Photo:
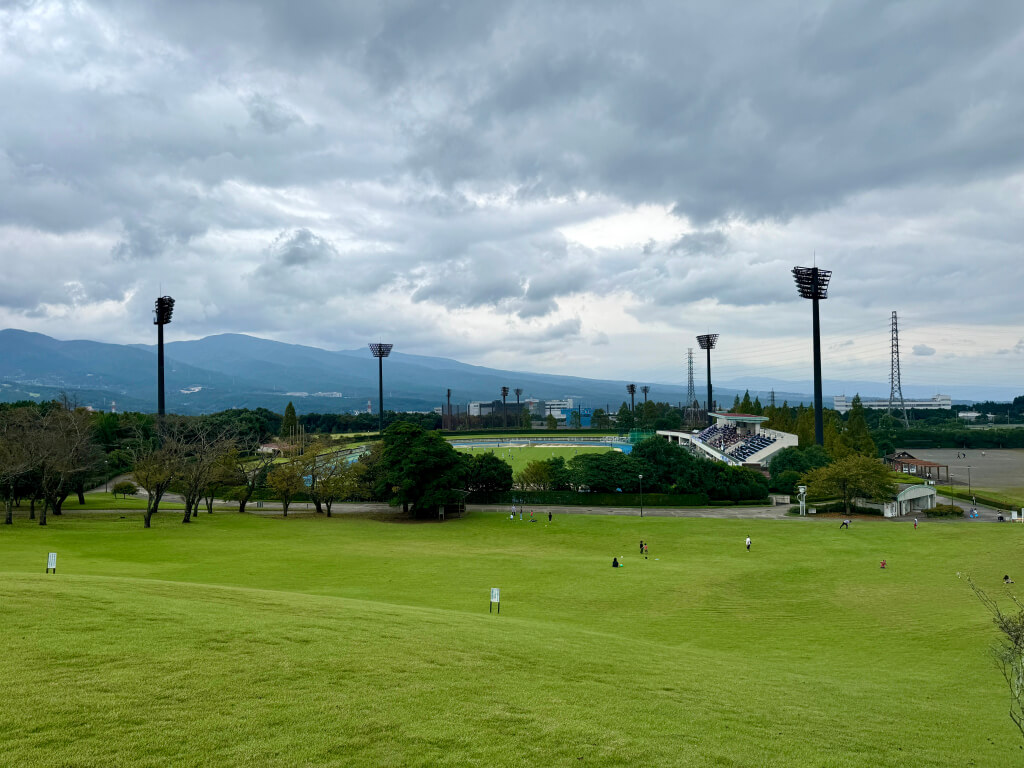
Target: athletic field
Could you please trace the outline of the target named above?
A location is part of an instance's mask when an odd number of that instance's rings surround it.
[[[1004,572],[1024,580],[1024,526],[865,522],[840,532],[835,520],[798,519],[769,521],[557,515],[552,524],[509,521],[503,514],[474,513],[460,521],[415,524],[355,517],[264,517],[222,512],[182,526],[179,514],[158,515],[151,530],[143,529],[138,515],[67,514],[44,529],[22,520],[0,531],[4,726],[0,731],[0,764],[15,766],[578,766],[997,766],[1020,764],[1022,740],[1007,716],[1005,684],[986,653],[994,631],[984,610],[956,574],[964,571],[999,595]],[[501,614],[487,612],[491,587],[501,588]],[[43,573],[50,551],[58,553],[56,575]],[[638,556],[640,538],[650,542],[649,560]],[[626,567],[610,568],[613,555]]]
[[[519,473],[532,461],[549,459],[555,457],[562,457],[568,462],[575,455],[585,453],[602,453],[613,449],[609,447],[581,446],[577,447],[570,447],[555,445],[546,446],[542,445],[525,446],[503,445],[499,447],[489,446],[463,446],[455,444],[456,450],[474,455],[491,452],[512,466],[513,473]]]

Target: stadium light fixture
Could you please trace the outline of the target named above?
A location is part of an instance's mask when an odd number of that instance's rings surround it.
[[[627,393],[631,396],[631,414],[635,409],[635,394],[637,389],[636,385],[631,383],[626,386]]]
[[[812,301],[813,325],[814,394],[815,442],[819,445],[824,446],[822,402],[822,387],[819,300],[827,299],[828,287],[832,272],[815,267],[794,267],[792,271],[799,295]]]
[[[382,436],[383,430],[383,395],[382,372],[382,362],[384,358],[389,356],[394,344],[382,343],[369,343],[369,347],[374,357],[378,359],[379,369],[379,432]]]
[[[154,313],[154,323],[158,328],[158,416],[163,417],[165,413],[164,359],[164,340],[163,327],[171,322],[175,300],[169,296],[163,296],[156,299]]]
[[[708,415],[708,421],[711,422],[711,418],[710,414],[713,409],[711,370],[711,351],[716,345],[719,334],[706,334],[696,336],[699,345],[701,349],[706,350],[707,358],[707,392],[706,411]]]
[[[510,390],[508,386],[501,386],[501,392],[503,407],[503,428],[507,429],[507,413],[506,400]]]

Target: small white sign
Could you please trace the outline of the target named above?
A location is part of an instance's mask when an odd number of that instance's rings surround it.
[[[51,569],[55,570],[56,566],[56,562],[57,554],[53,552],[48,554],[48,559],[47,570]]]
[[[500,603],[500,588],[491,588],[491,592],[490,601],[493,603]]]

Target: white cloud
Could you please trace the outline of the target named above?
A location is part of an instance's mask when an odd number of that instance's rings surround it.
[[[435,7],[351,3],[315,4],[299,15],[290,3],[59,2],[0,4],[0,83],[6,107],[0,126],[0,323],[61,336],[151,342],[151,301],[162,292],[179,297],[172,338],[236,331],[331,347],[349,347],[380,331],[420,351],[506,367],[643,379],[643,371],[678,372],[696,332],[720,332],[717,368],[726,379],[761,374],[805,379],[809,368],[810,303],[797,299],[789,269],[814,260],[834,273],[829,299],[821,306],[826,375],[886,379],[889,313],[897,308],[903,333],[928,342],[911,345],[903,380],[1017,382],[1024,376],[1024,314],[1015,291],[1024,281],[1024,149],[1016,129],[1024,120],[1024,70],[1019,65],[1024,6],[1005,0],[978,5],[819,6],[776,0],[741,15],[708,5],[664,2],[643,6],[557,6],[532,0],[498,4],[455,2]]]

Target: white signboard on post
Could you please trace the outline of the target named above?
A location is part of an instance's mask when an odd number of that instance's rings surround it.
[[[48,554],[47,569],[47,574],[52,570],[55,574],[56,570],[56,561],[57,555],[55,552],[51,552]]]
[[[492,612],[494,604],[498,604],[498,613],[500,613],[500,588],[491,588],[490,595],[489,612]]]

